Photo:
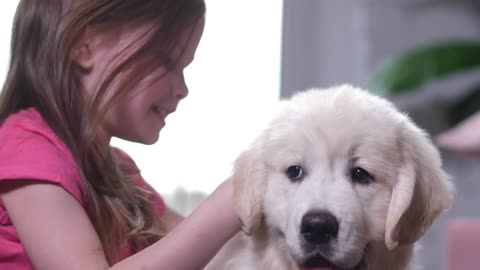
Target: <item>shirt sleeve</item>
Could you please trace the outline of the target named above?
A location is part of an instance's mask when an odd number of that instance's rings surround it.
[[[77,167],[70,153],[66,148],[59,147],[60,140],[54,142],[50,136],[46,136],[41,133],[17,127],[0,134],[0,184],[4,181],[21,181],[26,179],[59,185],[72,195],[78,201],[84,206],[83,190],[82,183]]]

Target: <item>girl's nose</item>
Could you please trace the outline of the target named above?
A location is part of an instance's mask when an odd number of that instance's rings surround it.
[[[179,73],[175,81],[175,83],[173,89],[173,95],[179,99],[181,99],[185,98],[188,94],[189,91],[184,78],[183,72],[182,72],[180,73]]]

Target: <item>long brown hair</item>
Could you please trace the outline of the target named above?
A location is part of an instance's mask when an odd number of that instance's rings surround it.
[[[106,90],[114,80],[121,80],[122,87],[109,102],[120,102],[128,90],[150,72],[161,65],[166,65],[167,58],[179,40],[181,32],[194,26],[205,15],[205,0],[21,0],[18,6],[13,26],[9,72],[0,97],[0,124],[11,114],[23,109],[32,107],[39,111],[52,129],[70,150],[79,168],[83,181],[87,206],[86,210],[99,236],[108,259],[112,264],[120,259],[119,251],[129,243],[138,248],[142,248],[154,242],[164,235],[160,220],[151,202],[146,199],[147,194],[133,183],[126,172],[121,170],[111,151],[104,151],[105,146],[100,145],[98,131],[103,120],[104,110],[112,106],[100,106]],[[114,33],[117,28],[126,25],[151,25],[139,49],[114,69],[99,86],[98,93],[92,102],[85,101],[82,97],[75,67],[71,59],[70,54],[76,43],[88,27],[94,27],[108,33]],[[126,70],[130,71],[125,78],[117,78],[118,74]]]

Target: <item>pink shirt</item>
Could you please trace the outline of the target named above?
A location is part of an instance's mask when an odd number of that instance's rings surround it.
[[[10,116],[0,127],[0,185],[5,181],[20,181],[24,179],[31,179],[59,185],[75,198],[85,208],[84,190],[77,166],[69,150],[48,126],[39,113],[34,109],[27,109]],[[0,269],[19,270],[30,270],[34,269],[18,237],[3,203],[0,198]],[[131,158],[124,152],[118,149],[114,149],[121,162],[121,167],[127,171],[135,180],[138,185],[154,192],[150,199],[154,201],[160,215],[164,212],[165,206],[160,196],[140,175],[140,171]],[[124,257],[132,255],[128,251]]]

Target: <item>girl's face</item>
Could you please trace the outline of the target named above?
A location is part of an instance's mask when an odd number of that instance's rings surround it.
[[[133,89],[129,89],[125,99],[119,102],[114,102],[113,107],[109,108],[108,113],[105,117],[105,131],[108,139],[114,136],[127,140],[147,144],[154,144],[158,139],[160,130],[164,127],[166,116],[175,111],[180,100],[188,95],[188,90],[184,78],[183,71],[192,61],[204,29],[204,19],[201,19],[193,28],[187,29],[181,34],[180,42],[175,47],[170,57],[178,60],[174,67],[160,67],[147,74]],[[135,51],[135,42],[140,39],[145,30],[140,28],[134,29],[121,30],[119,35],[114,37],[98,34],[84,40],[88,41],[77,47],[72,55],[74,60],[83,70],[80,75],[80,81],[86,98],[91,98],[95,96],[94,92],[104,80],[106,76]],[[123,78],[122,73],[111,83],[104,96],[104,100],[108,101],[119,89],[119,84]]]

